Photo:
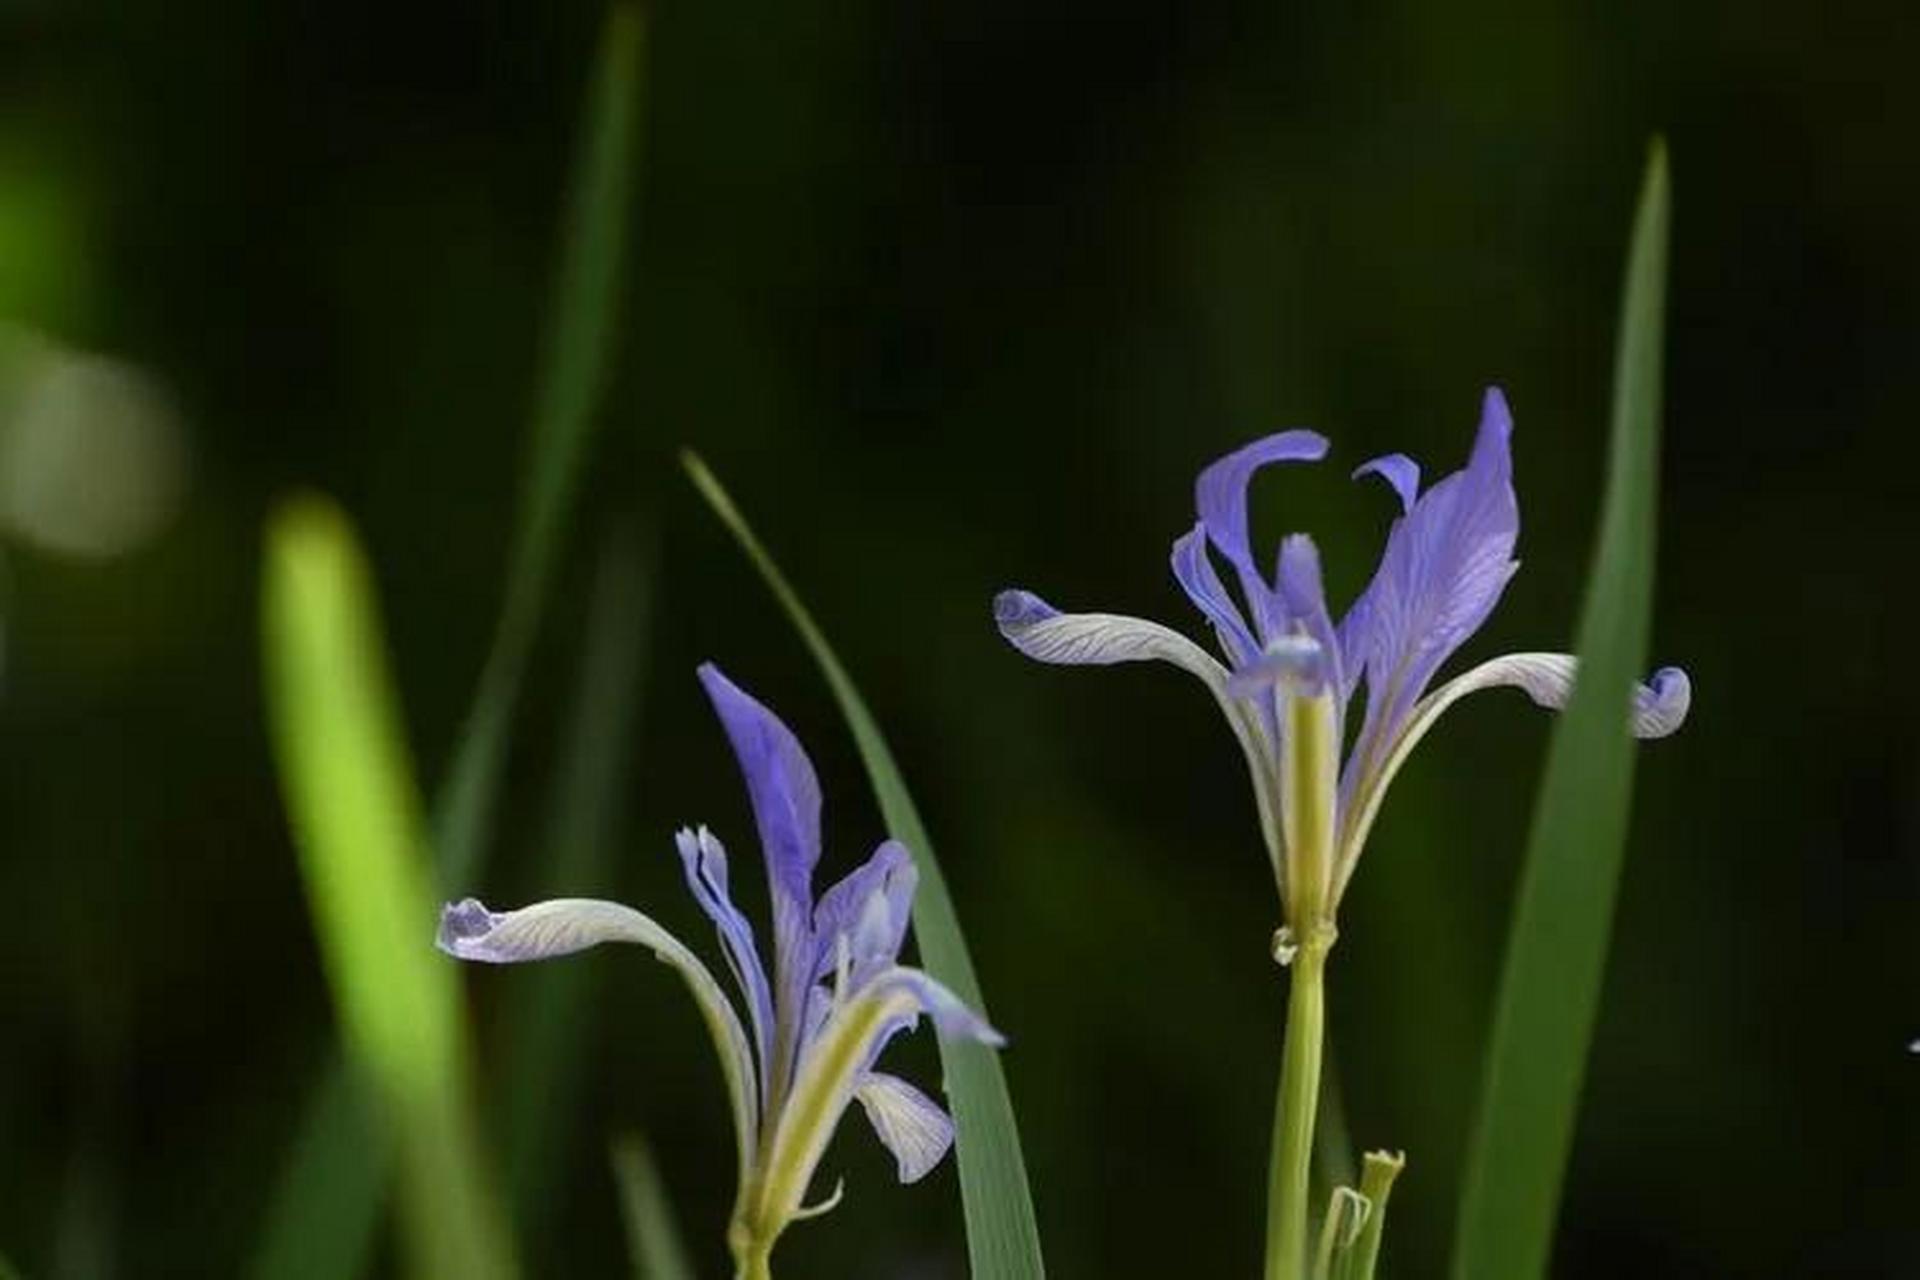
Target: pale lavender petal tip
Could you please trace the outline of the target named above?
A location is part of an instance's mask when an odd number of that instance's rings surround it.
[[[1007,589],[996,594],[993,602],[994,620],[1003,635],[1013,638],[1011,633],[1058,616],[1060,612],[1032,592],[1020,589]]]
[[[1637,737],[1656,738],[1667,736],[1678,730],[1684,722],[1690,709],[1691,697],[1691,682],[1685,671],[1677,667],[1664,667],[1653,673],[1648,683],[1636,691],[1634,714],[1634,730]]]
[[[444,905],[436,938],[436,946],[445,953],[460,959],[496,962],[501,959],[490,952],[484,945],[484,939],[493,929],[499,917],[476,898],[468,897],[457,902]]]

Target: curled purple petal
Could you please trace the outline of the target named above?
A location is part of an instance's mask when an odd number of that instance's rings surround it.
[[[1209,620],[1230,663],[1236,666],[1252,660],[1260,648],[1239,608],[1234,604],[1212,563],[1204,524],[1196,523],[1193,529],[1175,541],[1170,562],[1177,581],[1189,598]]]
[[[496,958],[485,954],[484,939],[499,918],[478,899],[470,897],[443,906],[435,945],[446,954],[465,959],[492,960]]]
[[[1282,462],[1314,462],[1324,457],[1330,445],[1325,437],[1310,430],[1289,430],[1262,438],[1220,458],[1203,470],[1196,482],[1195,496],[1197,512],[1215,546],[1242,572],[1257,575],[1257,566],[1248,541],[1247,492],[1252,475],[1266,465]]]
[[[1418,496],[1420,469],[1417,463],[1404,453],[1393,453],[1374,458],[1362,464],[1351,473],[1351,478],[1357,479],[1369,475],[1378,475],[1388,483],[1400,498],[1403,514],[1411,510]]]

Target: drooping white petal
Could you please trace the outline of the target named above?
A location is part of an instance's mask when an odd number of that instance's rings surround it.
[[[1262,825],[1277,876],[1281,868],[1279,816],[1272,786],[1277,763],[1272,742],[1253,701],[1235,696],[1228,686],[1228,671],[1190,639],[1158,623],[1126,615],[1103,613],[1061,613],[1029,591],[1007,590],[995,597],[995,620],[1003,636],[1021,652],[1039,661],[1064,665],[1106,665],[1154,660],[1169,663],[1196,677],[1208,688],[1229,724],[1246,757]]]
[[[666,929],[647,916],[623,904],[593,899],[554,899],[503,913],[492,912],[474,898],[445,906],[436,943],[451,956],[488,963],[514,963],[568,955],[607,942],[633,943],[650,949],[659,960],[677,970],[692,993],[719,1054],[735,1122],[741,1178],[745,1183],[758,1137],[757,1083],[753,1057],[747,1036],[736,1010],[707,966]]]
[[[855,1096],[861,1104],[878,1137],[896,1158],[901,1183],[914,1183],[937,1166],[953,1142],[953,1124],[944,1110],[918,1089],[896,1076],[870,1071],[855,1089]]]
[[[1535,652],[1509,654],[1487,661],[1437,688],[1417,703],[1404,728],[1369,777],[1358,779],[1354,794],[1354,808],[1343,823],[1341,863],[1335,890],[1336,901],[1353,869],[1389,783],[1409,753],[1448,708],[1470,693],[1497,687],[1515,687],[1526,693],[1537,705],[1552,710],[1563,710],[1572,694],[1579,662],[1573,655]],[[1659,669],[1647,683],[1634,685],[1628,721],[1634,737],[1650,739],[1668,736],[1682,725],[1690,708],[1691,681],[1682,669],[1671,667]]]

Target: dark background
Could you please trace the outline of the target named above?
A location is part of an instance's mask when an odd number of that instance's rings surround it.
[[[1199,465],[1257,433],[1312,424],[1335,438],[1335,464],[1261,484],[1259,530],[1313,529],[1340,600],[1370,571],[1391,500],[1341,478],[1361,458],[1404,447],[1438,473],[1463,459],[1483,384],[1511,394],[1524,567],[1467,657],[1568,643],[1596,505],[1619,269],[1647,136],[1667,132],[1676,186],[1656,660],[1686,665],[1697,695],[1686,731],[1643,752],[1636,820],[1555,1271],[1563,1275],[1909,1275],[1920,1239],[1920,1032],[1912,523],[1920,449],[1916,20],[1900,4],[1464,5],[946,3],[756,6],[672,2],[652,10],[644,176],[616,379],[515,735],[501,839],[480,889],[505,902],[539,880],[539,829],[596,546],[625,520],[644,530],[653,620],[617,875],[573,890],[630,898],[705,941],[671,855],[671,827],[705,819],[751,859],[745,798],[690,673],[707,656],[782,710],[814,752],[828,790],[829,872],[867,853],[881,826],[835,710],[781,618],[672,466],[678,445],[700,447],[761,527],[865,686],[930,820],[999,1025],[1054,1275],[1250,1275],[1256,1267],[1284,985],[1265,956],[1276,909],[1238,754],[1205,697],[1170,671],[1048,671],[1011,655],[988,625],[992,590],[1026,584],[1062,604],[1142,612],[1199,633],[1165,566]],[[300,485],[337,495],[369,542],[422,778],[440,776],[497,614],[563,187],[599,6],[196,3],[0,10],[0,307],[11,332],[124,361],[164,393],[186,438],[186,486],[173,516],[114,557],[61,555],[22,526],[0,531],[0,1247],[34,1277],[229,1275],[244,1260],[333,1025],[263,735],[255,634],[259,527],[273,499]],[[1549,723],[1518,696],[1467,703],[1402,774],[1346,906],[1332,980],[1332,1031],[1356,1142],[1408,1148],[1386,1252],[1394,1276],[1441,1274],[1507,906]],[[601,1138],[634,1125],[648,1131],[706,1274],[718,1275],[733,1156],[716,1075],[683,993],[654,966],[602,955],[591,1068],[561,1212],[522,1240],[530,1275],[617,1274],[622,1248]],[[782,1269],[797,1275],[960,1275],[960,1225],[952,1167],[907,1190],[857,1120],[827,1158],[851,1183],[845,1206],[782,1242]],[[505,974],[466,974],[493,1043]],[[907,1073],[935,1079],[930,1045],[913,1045]]]

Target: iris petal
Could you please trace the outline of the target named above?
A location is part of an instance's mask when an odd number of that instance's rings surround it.
[[[1563,710],[1572,694],[1579,661],[1570,654],[1536,652],[1510,654],[1487,661],[1440,686],[1420,701],[1400,732],[1367,775],[1356,779],[1351,812],[1343,815],[1342,862],[1335,897],[1351,873],[1388,786],[1411,750],[1455,702],[1476,691],[1509,686],[1524,691],[1537,705],[1552,710]],[[1634,737],[1645,739],[1666,737],[1679,729],[1688,715],[1691,699],[1691,680],[1681,668],[1667,667],[1656,671],[1647,683],[1635,683],[1629,708],[1629,725]]]
[[[738,1159],[743,1182],[747,1176],[758,1135],[756,1075],[752,1053],[738,1015],[711,971],[671,933],[647,916],[623,904],[591,899],[554,899],[504,913],[492,912],[476,899],[470,898],[444,907],[436,945],[456,958],[491,963],[514,963],[564,956],[608,942],[634,943],[650,949],[657,958],[679,972],[696,1001],[720,1057],[735,1120]]]
[[[1512,422],[1503,394],[1495,387],[1487,390],[1475,443],[1467,465],[1430,487],[1392,527],[1379,569],[1364,592],[1358,626],[1345,629],[1366,648],[1367,709],[1342,794],[1351,798],[1358,774],[1378,763],[1440,665],[1484,623],[1518,565],[1511,557],[1518,531],[1517,503],[1511,482],[1510,441]]]
[[[1268,727],[1267,699],[1243,700],[1228,691],[1228,672],[1199,646],[1163,625],[1125,615],[1099,613],[1063,614],[1035,595],[1022,589],[999,592],[994,601],[995,620],[1003,636],[1022,653],[1038,661],[1066,665],[1105,665],[1141,661],[1164,661],[1191,673],[1209,689],[1240,743],[1253,785],[1263,831],[1278,863],[1278,811],[1272,779],[1277,759],[1274,748],[1275,731]]]
[[[1236,667],[1253,660],[1260,649],[1244,617],[1230,597],[1211,560],[1205,526],[1197,523],[1192,530],[1174,542],[1171,563],[1176,579],[1189,598],[1208,618],[1230,663]]]
[[[1397,452],[1373,458],[1351,472],[1351,478],[1357,479],[1369,475],[1378,475],[1389,484],[1400,498],[1403,514],[1411,510],[1418,496],[1420,469],[1417,463],[1406,454]]]
[[[703,825],[697,832],[683,828],[676,833],[676,845],[690,890],[714,924],[731,970],[747,1003],[761,1062],[769,1060],[774,1023],[774,1012],[768,976],[759,956],[751,924],[730,898],[725,846]]]
[[[798,739],[773,712],[735,685],[710,662],[698,668],[698,675],[726,731],[746,783],[766,862],[773,918],[775,969],[773,1054],[768,1064],[770,1097],[781,1093],[797,1049],[799,1027],[813,975],[816,942],[811,929],[813,872],[819,858],[821,797],[816,773]]]
[[[941,1107],[910,1083],[887,1073],[869,1072],[854,1091],[878,1137],[895,1157],[901,1183],[914,1183],[936,1167],[954,1141],[952,1121]]]

